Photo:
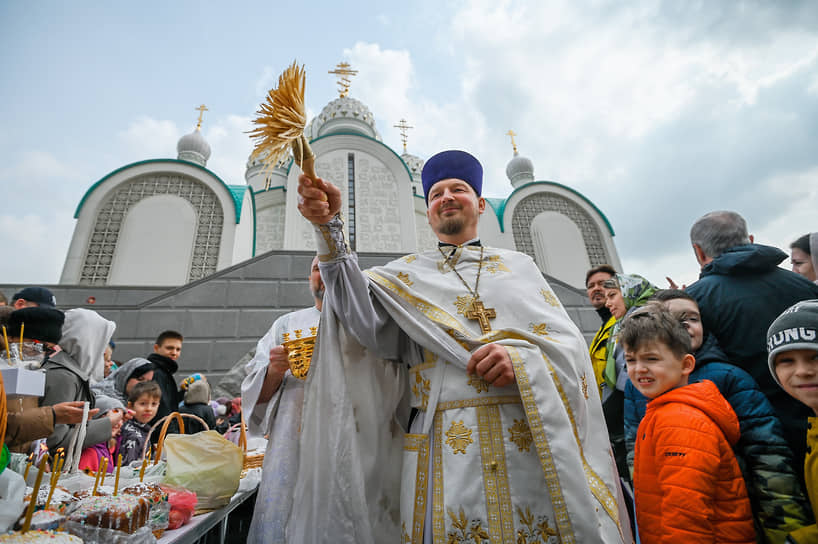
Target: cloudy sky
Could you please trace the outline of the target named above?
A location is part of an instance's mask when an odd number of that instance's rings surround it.
[[[176,140],[194,128],[199,103],[208,105],[202,132],[214,150],[208,166],[229,184],[243,183],[244,166],[252,145],[245,132],[267,89],[294,58],[307,66],[307,107],[315,113],[336,96],[335,81],[327,72],[344,59],[359,71],[350,92],[372,109],[385,143],[399,150],[401,137],[392,126],[403,116],[411,125],[409,151],[422,157],[452,146],[472,151],[485,163],[485,196],[506,197],[511,191],[504,169],[512,153],[506,131],[515,130],[520,153],[534,160],[536,179],[558,181],[583,193],[605,213],[616,231],[615,241],[626,272],[641,273],[662,286],[666,275],[689,284],[698,272],[687,236],[692,221],[712,209],[734,209],[745,215],[757,242],[786,248],[797,236],[818,229],[818,11],[814,2],[723,1],[655,2],[504,0],[381,2],[192,2],[0,1],[0,187],[3,197],[0,212],[0,282],[57,283],[75,222],[73,214],[86,189],[109,172],[136,160],[176,156]]]

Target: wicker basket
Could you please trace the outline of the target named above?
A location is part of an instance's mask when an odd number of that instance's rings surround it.
[[[241,414],[241,418],[239,434],[239,446],[244,450],[244,462],[242,475],[245,475],[248,470],[254,468],[261,468],[264,460],[264,452],[247,452],[247,442],[246,425],[242,410]]]
[[[158,420],[151,428],[147,436],[150,437],[158,426],[162,425],[156,445],[156,451],[153,464],[157,464],[160,459],[163,445],[170,423],[175,419],[179,425],[179,434],[184,434],[185,430],[184,425],[183,418],[188,418],[196,420],[203,426],[206,431],[210,428],[204,420],[193,414],[174,412],[172,413]],[[144,459],[147,453],[147,449],[150,444],[150,440],[146,439],[143,445],[142,458]]]

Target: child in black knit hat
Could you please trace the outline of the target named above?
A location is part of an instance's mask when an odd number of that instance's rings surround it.
[[[787,393],[812,409],[816,416],[808,418],[807,431],[807,454],[804,462],[806,486],[815,517],[818,519],[818,298],[797,303],[786,310],[771,324],[767,334],[768,362],[773,378]],[[814,524],[790,533],[788,541],[799,543],[818,542],[818,527]]]

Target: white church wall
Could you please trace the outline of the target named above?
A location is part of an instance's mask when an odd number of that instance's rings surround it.
[[[239,224],[236,226],[232,260],[231,265],[247,260],[253,256],[254,220],[255,209],[254,210],[252,197],[249,190],[244,193]]]
[[[297,165],[293,163],[288,176],[286,198],[285,219],[284,248],[292,250],[315,250],[315,245],[312,225],[305,219],[301,215],[297,208],[297,197],[298,177],[302,171]],[[347,152],[343,150],[325,151],[319,153],[317,142],[312,148],[316,154],[315,169],[319,177],[331,182],[338,187],[341,193],[342,205],[342,210],[346,210],[348,206],[346,195],[347,191],[346,177],[347,173]]]
[[[342,200],[342,212],[349,241],[350,214],[348,189],[349,155],[354,156],[356,211],[355,223],[356,231],[356,250],[361,251],[379,251],[410,252],[415,250],[416,234],[409,174],[404,164],[396,154],[378,141],[360,135],[329,135],[311,143],[317,158],[315,168],[319,176],[335,184],[340,189]],[[287,183],[284,249],[315,249],[312,226],[301,217],[297,209],[297,179],[301,171],[295,163],[290,170]]]
[[[402,224],[398,196],[400,190],[394,175],[387,167],[376,158],[363,152],[353,153],[355,166],[356,250],[363,252],[382,252],[395,251],[390,248],[402,248],[401,237]]]
[[[256,255],[275,249],[282,249],[284,238],[284,231],[285,209],[283,192],[279,191],[281,194],[281,202],[267,205],[264,209],[257,207],[256,218]],[[258,206],[259,200],[256,201]]]
[[[421,252],[437,247],[438,240],[428,223],[428,218],[426,214],[427,207],[424,199],[417,198],[413,197],[415,212],[415,221],[417,245],[414,251]]]
[[[119,232],[108,282],[109,285],[180,285],[186,283],[193,250],[192,243],[197,225],[196,211],[189,202],[178,196],[165,194],[148,197],[132,206],[125,217]]]
[[[492,206],[487,201],[484,213],[481,215],[478,227],[478,234],[483,244],[489,246],[513,249],[513,245],[511,246],[507,245],[500,230],[500,225],[496,214]]]
[[[581,231],[571,219],[557,212],[547,211],[536,216],[530,226],[535,255],[535,262],[542,271],[573,286],[581,288],[585,273],[591,266]]]

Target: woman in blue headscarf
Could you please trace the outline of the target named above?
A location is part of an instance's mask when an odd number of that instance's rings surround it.
[[[638,275],[617,274],[614,278],[606,281],[603,286],[605,289],[606,305],[616,319],[607,345],[607,362],[604,374],[605,382],[602,388],[602,403],[610,440],[619,473],[623,480],[630,481],[627,461],[627,451],[625,445],[624,422],[624,391],[628,378],[623,349],[618,343],[618,337],[623,318],[636,308],[644,305],[658,289],[646,279]]]

